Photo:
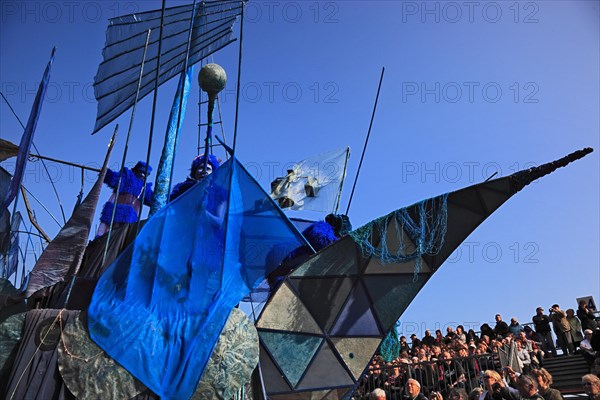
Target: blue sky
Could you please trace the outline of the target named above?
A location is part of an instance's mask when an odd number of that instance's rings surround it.
[[[424,288],[402,318],[404,333],[462,323],[469,327],[492,321],[496,312],[528,322],[538,306],[559,303],[563,308],[576,307],[575,298],[592,294],[599,302],[600,282],[599,75],[599,1],[448,2],[424,1],[260,1],[247,4],[245,24],[237,155],[265,188],[274,177],[284,175],[285,164],[348,145],[352,150],[342,209],[347,203],[368,126],[382,65],[386,70],[370,142],[349,215],[355,227],[403,206],[484,180],[496,171],[502,177],[523,168],[554,160],[582,147],[594,147],[595,153],[543,179],[517,194],[474,232]],[[91,86],[101,57],[107,19],[123,14],[160,8],[160,1],[108,1],[69,2],[9,1],[0,2],[0,87],[22,119],[26,121],[41,75],[53,46],[58,47],[49,90],[34,140],[42,154],[84,164],[100,164],[114,123],[92,136],[96,107]],[[235,44],[213,56],[228,71],[229,83],[220,97],[227,140],[232,140],[237,48]],[[197,93],[190,100],[174,178],[183,181],[197,145]],[[128,157],[130,164],[145,158],[151,108],[151,96],[139,102]],[[81,184],[78,170],[50,163],[67,215],[71,211]],[[39,162],[29,164],[24,183],[60,219],[60,211]],[[157,165],[175,82],[161,85],[151,163]],[[0,105],[0,137],[18,143],[22,130],[3,101]],[[119,117],[120,134],[111,165],[116,168],[121,158],[130,115]],[[38,208],[38,218],[52,237],[59,227]],[[84,190],[91,188],[94,174],[88,174]],[[110,195],[105,188],[101,202]],[[183,4],[168,0],[168,6]],[[11,160],[2,164],[10,170]]]

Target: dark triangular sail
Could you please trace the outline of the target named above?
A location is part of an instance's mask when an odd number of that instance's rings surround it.
[[[309,399],[315,393],[337,387],[351,388],[359,382],[359,372],[366,368],[378,343],[383,339],[428,280],[459,245],[489,216],[512,196],[533,181],[590,153],[592,149],[583,149],[554,162],[516,173],[507,177],[485,182],[429,199],[395,211],[359,228],[310,258],[289,275],[265,307],[256,325],[261,339],[261,359],[270,360],[261,364],[267,393],[271,395],[294,393],[294,399]],[[331,374],[329,382],[346,382],[338,385],[309,378],[317,375],[319,365],[313,353],[307,355],[300,371],[296,362],[297,354],[302,354],[304,342],[289,341],[284,356],[278,354],[271,337],[293,337],[300,334],[315,341],[322,339],[336,356],[330,358],[332,364],[336,359],[342,368],[330,368]],[[318,322],[323,329],[323,333],[313,330],[307,331],[306,324]],[[280,379],[270,378],[282,376],[292,389],[285,388]],[[355,383],[344,381],[348,372]],[[273,315],[284,315],[284,318],[274,319]],[[306,306],[287,306],[298,304]]]

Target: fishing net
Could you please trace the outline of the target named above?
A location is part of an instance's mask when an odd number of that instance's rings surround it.
[[[421,269],[421,255],[434,255],[438,253],[444,244],[444,239],[446,234],[448,213],[447,200],[448,194],[421,201],[411,207],[399,209],[387,215],[377,219],[348,233],[359,246],[364,257],[374,257],[380,260],[382,264],[403,263],[411,261],[415,261],[414,280]]]

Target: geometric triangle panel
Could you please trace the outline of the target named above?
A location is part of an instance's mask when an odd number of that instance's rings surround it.
[[[274,294],[269,303],[265,308],[257,324],[257,328],[287,331],[301,332],[315,334],[322,334],[321,330],[302,302],[290,288],[285,281]]]
[[[370,305],[370,301],[363,286],[360,281],[355,284],[354,288],[349,296],[333,327],[329,333],[333,336],[374,336],[379,337],[383,336],[379,330],[377,321],[373,314]]]
[[[335,348],[349,368],[356,380],[358,380],[360,376],[376,351],[381,342],[381,338],[357,338],[331,338]]]
[[[290,383],[294,386],[298,383],[309,363],[323,340],[322,338],[314,336],[286,333],[259,331],[259,335],[264,345],[272,355],[273,359]]]
[[[270,400],[323,400],[329,397],[324,397],[328,395],[332,392],[329,388],[326,390],[312,391],[291,393],[287,394],[269,395],[268,398]]]
[[[324,278],[290,278],[288,282],[295,288],[301,300],[312,315],[320,327],[325,331],[329,330],[345,301],[352,288],[353,282],[355,278],[346,277]]]
[[[390,331],[397,320],[427,281],[432,274],[419,274],[416,282],[414,282],[414,275],[403,274],[401,275],[365,275],[363,278],[368,291],[374,303],[374,308],[383,328],[386,333]]]
[[[291,277],[315,276],[346,276],[358,274],[361,267],[365,259],[361,257],[358,247],[350,236],[345,236],[339,240],[333,245],[327,249],[318,253],[312,257],[290,274]]]
[[[354,384],[353,380],[345,369],[340,363],[340,361],[333,353],[328,343],[324,342],[309,366],[304,376],[300,382],[296,387],[297,390],[318,389],[328,387],[337,387],[350,386]]]
[[[275,365],[275,364],[262,345],[261,346],[259,363],[260,361],[260,370],[262,374],[267,393],[287,392],[291,390],[290,386],[286,382],[282,374]]]
[[[412,274],[414,273],[415,264],[415,260],[411,260],[406,262],[400,263],[395,263],[383,264],[380,259],[376,257],[372,257],[369,261],[365,270],[365,274]],[[431,272],[432,270],[425,260],[421,260],[420,272],[424,273]]]

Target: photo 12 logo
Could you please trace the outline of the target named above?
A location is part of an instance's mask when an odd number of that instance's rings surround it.
[[[283,82],[271,81],[266,82],[248,82],[242,85],[240,89],[240,98],[247,103],[258,103],[262,102],[271,104],[283,102],[284,103],[295,103],[304,102],[330,104],[336,104],[340,102],[338,95],[340,90],[338,84],[332,81],[324,82],[316,82],[302,83],[294,81]],[[220,101],[224,104],[235,101],[236,94],[236,90],[232,89],[224,89],[219,96]]]
[[[445,23],[449,24],[466,23],[472,24],[479,22],[495,24],[504,21],[515,23],[520,23],[531,24],[539,22],[538,15],[541,6],[536,2],[520,2],[516,1],[496,2],[465,1],[461,2],[451,1],[404,1],[402,4],[401,18],[403,23],[419,22],[420,23]]]
[[[522,243],[516,242],[509,243],[487,242],[483,243],[479,242],[465,241],[454,251],[446,261],[448,263],[466,262],[471,264],[474,263],[490,263],[495,264],[501,262],[511,262],[515,264],[536,264],[540,262],[538,256],[540,249],[538,242],[530,241]]]
[[[83,21],[87,23],[104,23],[107,19],[117,17],[123,15],[135,13],[141,11],[138,2],[132,1],[29,1],[6,1],[4,0],[0,2],[0,19],[2,23],[12,22],[27,23],[66,23],[71,24]]]
[[[331,1],[252,1],[245,3],[244,16],[244,20],[249,23],[257,23],[261,22],[274,23],[278,22],[291,23],[298,23],[304,20],[314,23],[335,24],[339,22],[339,6],[337,2]]]
[[[448,82],[422,82],[410,81],[401,83],[401,97],[403,103],[415,102],[426,103],[473,103],[478,102],[493,103],[497,103],[502,100],[517,103],[534,104],[539,102],[538,94],[540,90],[539,85],[535,82],[529,81],[523,83],[519,82],[503,83],[492,81],[485,82],[469,81],[458,82],[454,81]]]

